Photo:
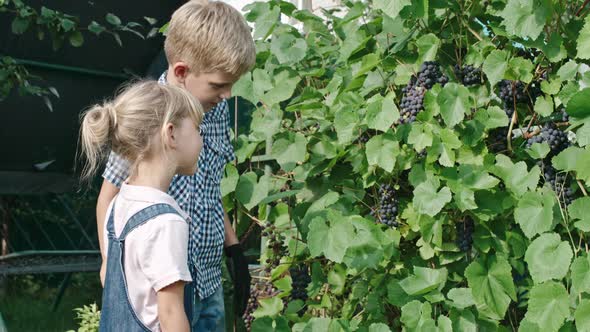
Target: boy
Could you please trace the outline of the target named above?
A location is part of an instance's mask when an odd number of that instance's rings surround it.
[[[225,331],[223,292],[221,286],[221,258],[224,247],[227,256],[231,258],[233,280],[236,297],[235,306],[237,315],[241,316],[245,309],[249,294],[250,277],[247,264],[235,233],[221,203],[220,183],[226,163],[235,158],[230,139],[227,99],[231,96],[231,89],[234,83],[255,64],[256,53],[250,30],[241,14],[234,8],[220,1],[193,0],[183,5],[172,15],[165,42],[165,53],[169,65],[158,81],[163,84],[171,84],[185,88],[200,101],[206,113],[201,126],[204,145],[199,158],[197,174],[190,176],[175,176],[168,192],[190,216],[188,266],[194,281],[185,288],[185,307],[193,331]],[[97,203],[97,216],[99,243],[103,244],[102,233],[107,207],[128,175],[128,162],[111,152],[103,175],[104,179]],[[101,281],[104,274],[104,265],[101,269]]]

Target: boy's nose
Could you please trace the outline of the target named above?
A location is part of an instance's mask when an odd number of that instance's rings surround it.
[[[231,96],[231,87],[224,89],[224,92],[223,90],[220,96],[222,99],[229,99]]]

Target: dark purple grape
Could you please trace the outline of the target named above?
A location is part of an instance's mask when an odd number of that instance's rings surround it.
[[[541,132],[537,135],[532,137],[527,140],[526,147],[529,148],[535,143],[540,143],[547,142],[550,148],[550,156],[554,156],[558,154],[570,145],[566,133],[558,129],[554,123],[547,123],[542,127]]]
[[[482,73],[481,68],[470,65],[466,65],[461,67],[455,64],[454,69],[455,74],[460,82],[464,85],[467,86],[480,85],[482,82]]]
[[[474,222],[471,217],[467,217],[464,222],[460,222],[456,223],[457,244],[462,252],[466,252],[470,250],[473,243],[472,235],[474,230]]]
[[[410,82],[402,89],[402,99],[400,105],[401,110],[398,124],[411,123],[415,121],[419,112],[423,110],[424,93],[438,83],[444,86],[448,81],[448,77],[442,73],[437,62],[431,61],[427,61],[422,64],[418,73],[410,78]]]
[[[379,206],[373,214],[376,218],[377,222],[392,227],[396,227],[399,225],[397,221],[398,209],[398,202],[396,198],[394,188],[389,184],[383,184],[379,186],[378,194],[379,196]]]

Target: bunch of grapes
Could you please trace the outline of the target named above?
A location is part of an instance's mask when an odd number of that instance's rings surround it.
[[[415,85],[427,89],[431,89],[437,82],[444,86],[448,81],[448,77],[441,72],[438,62],[432,61],[427,61],[422,64],[415,81]]]
[[[267,246],[270,250],[266,262],[266,271],[269,272],[274,267],[278,266],[280,262],[281,257],[285,255],[287,250],[283,243],[284,241],[284,237],[278,233],[276,226],[269,222],[265,223],[265,228],[262,232],[262,237],[268,237],[268,242]]]
[[[411,123],[415,121],[418,114],[423,108],[423,101],[426,90],[421,87],[417,87],[408,85],[402,89],[403,95],[400,105],[401,109],[400,117],[398,122],[402,124],[407,123]]]
[[[292,283],[291,300],[301,300],[305,302],[308,298],[307,287],[311,281],[311,277],[306,266],[302,264],[297,266],[293,266],[289,268],[290,275],[292,279]],[[302,316],[305,311],[306,310],[302,310],[298,312],[299,316]]]
[[[562,172],[563,173],[558,173],[553,166],[550,165],[549,161],[541,161],[537,163],[541,167],[544,181],[550,185],[554,192],[558,195],[559,201],[563,206],[568,206],[575,198],[575,193],[567,183],[567,174]]]
[[[542,94],[540,87],[540,82],[533,82],[527,87],[524,83],[520,81],[503,80],[498,84],[499,90],[499,96],[503,103],[504,109],[507,115],[511,117],[514,111],[515,104],[527,104],[533,106],[538,96]]]
[[[253,314],[259,306],[258,299],[271,298],[275,296],[280,292],[269,282],[267,281],[259,281],[252,284],[250,288],[250,297],[245,311],[242,317],[244,321],[247,331],[251,331],[251,327],[254,320]]]
[[[428,89],[431,89],[437,82],[444,86],[448,81],[448,77],[442,73],[437,62],[431,61],[427,61],[422,64],[417,75],[412,76],[409,83],[402,89],[403,96],[400,105],[401,111],[398,123],[410,123],[415,121],[417,115],[423,108],[423,103],[424,95]]]
[[[488,138],[488,148],[491,152],[496,153],[502,152],[507,150],[507,138],[509,127],[499,127],[501,128],[496,128],[491,131]]]
[[[471,217],[467,217],[464,222],[456,223],[457,240],[457,244],[462,252],[466,252],[470,250],[473,242],[472,234],[474,230],[474,222]]]
[[[551,150],[550,153],[550,157],[558,154],[570,145],[566,133],[558,129],[554,123],[546,123],[542,128],[540,134],[532,137],[527,140],[526,147],[529,148],[535,143],[540,143],[547,142]]]
[[[564,110],[566,109],[562,109],[560,112],[561,118],[559,119],[563,122],[569,122],[569,114]]]
[[[381,184],[378,191],[379,199],[380,200],[379,205],[377,218],[376,218],[378,222],[386,225],[392,227],[397,227],[398,225],[397,219],[398,211],[398,202],[395,196],[395,192],[393,188],[390,184]]]
[[[374,135],[367,131],[363,133],[362,133],[360,137],[357,139],[356,143],[361,144],[366,144]]]
[[[460,82],[461,81],[464,86],[469,86],[478,85],[482,83],[482,72],[481,68],[470,65],[461,66],[455,64],[454,68],[454,72]]]

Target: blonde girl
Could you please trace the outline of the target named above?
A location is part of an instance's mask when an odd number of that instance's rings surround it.
[[[155,81],[143,81],[127,86],[114,99],[92,107],[83,114],[80,137],[82,154],[86,161],[82,176],[83,180],[91,178],[104,160],[107,153],[111,150],[128,160],[132,165],[130,175],[108,207],[104,230],[104,243],[106,262],[106,273],[101,273],[101,281],[104,285],[100,326],[100,331],[190,331],[183,303],[184,285],[192,280],[187,265],[188,216],[167,192],[173,177],[177,174],[190,175],[196,173],[198,156],[203,144],[199,129],[204,112],[199,102],[186,91],[175,86],[159,84]]]

